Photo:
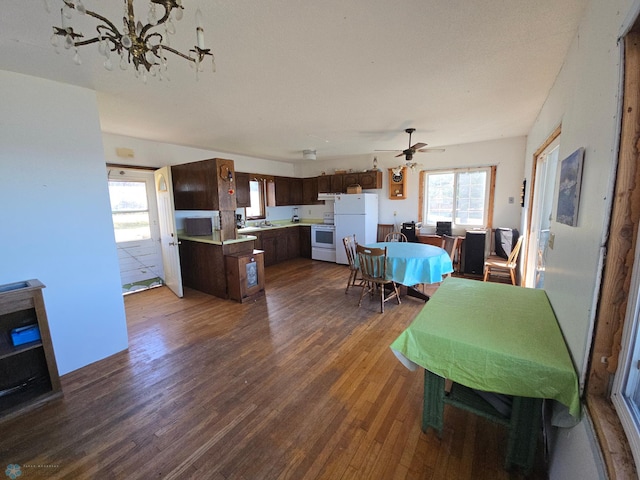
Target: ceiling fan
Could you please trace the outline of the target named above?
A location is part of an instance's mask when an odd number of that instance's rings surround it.
[[[446,149],[436,148],[424,148],[428,144],[419,142],[411,146],[411,137],[413,132],[415,132],[415,128],[408,128],[404,131],[409,134],[409,147],[396,156],[396,157],[405,156],[406,166],[412,169],[419,164],[412,162],[414,154],[418,152],[444,152]],[[398,151],[396,150],[375,150],[378,151]]]

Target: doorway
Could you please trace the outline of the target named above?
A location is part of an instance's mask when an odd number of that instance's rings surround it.
[[[550,230],[552,211],[556,188],[558,157],[560,142],[560,129],[557,129],[554,133],[536,153],[534,167],[531,208],[526,262],[525,285],[537,288],[543,288],[545,275],[547,251],[553,246],[553,237]]]
[[[156,205],[153,171],[149,171],[108,166],[108,183],[115,239],[117,247],[122,289],[122,293],[126,294],[163,285],[164,273],[160,244],[160,232],[158,224],[158,213]]]

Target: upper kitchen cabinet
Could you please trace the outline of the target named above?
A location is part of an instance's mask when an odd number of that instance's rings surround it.
[[[275,176],[275,196],[276,206],[283,206],[290,205],[291,179],[286,177]]]
[[[317,177],[317,184],[318,192],[321,193],[332,193],[331,190],[331,175],[324,175]]]
[[[358,184],[364,189],[378,189],[382,188],[382,171],[370,171],[366,172],[358,172]]]
[[[290,205],[303,205],[303,183],[301,178],[290,178],[290,198],[289,196]]]
[[[321,200],[318,200],[318,177],[312,177],[308,178],[302,178],[302,205],[308,205],[321,204],[325,203]]]
[[[341,193],[346,191],[346,186],[344,186],[343,178],[343,174],[333,174],[335,175],[331,175],[331,189],[330,191],[334,193]]]
[[[318,193],[345,193],[348,186],[358,184],[364,189],[378,189],[382,188],[382,171],[370,171],[368,172],[355,172],[343,174],[323,175],[317,177],[318,189]]]
[[[238,208],[247,207],[251,207],[250,194],[250,174],[248,173],[236,172],[235,176],[236,198],[236,203]]]
[[[217,158],[171,166],[173,183],[175,210],[236,210],[235,177],[234,164],[233,160]]]

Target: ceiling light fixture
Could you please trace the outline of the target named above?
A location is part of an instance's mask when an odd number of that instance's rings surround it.
[[[317,156],[316,155],[316,150],[306,149],[304,150],[303,151],[303,160],[316,160]]]
[[[202,71],[204,58],[211,55],[213,72],[215,72],[215,59],[210,49],[206,49],[204,43],[204,32],[202,24],[202,14],[199,8],[196,12],[196,45],[186,54],[171,47],[169,43],[169,36],[176,32],[174,20],[179,21],[183,15],[182,0],[148,0],[148,12],[146,25],[135,18],[133,0],[124,0],[124,14],[122,18],[122,34],[113,22],[102,15],[87,9],[82,0],[62,0],[61,17],[61,27],[53,27],[54,32],[50,41],[58,53],[59,37],[63,38],[64,49],[75,49],[73,60],[78,65],[82,63],[77,47],[97,43],[99,53],[105,57],[104,66],[109,71],[114,68],[110,58],[112,52],[120,56],[120,68],[125,71],[129,64],[133,64],[136,76],[142,76],[145,82],[148,74],[166,79],[167,61],[165,54],[169,52],[191,62],[196,68],[196,73]],[[73,9],[80,15],[90,16],[101,22],[96,27],[97,35],[88,39],[68,25],[73,16]],[[163,8],[164,12],[157,10],[158,5]],[[159,32],[164,27],[164,34]]]

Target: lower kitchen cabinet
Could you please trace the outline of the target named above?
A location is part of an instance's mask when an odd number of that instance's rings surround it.
[[[253,233],[258,239],[255,247],[264,251],[264,266],[270,266],[288,260],[303,256],[310,259],[310,227],[298,226],[290,226],[292,227],[279,228]],[[303,249],[306,250],[301,239],[300,229],[308,229],[308,256],[302,254]]]
[[[222,245],[181,239],[180,248],[180,260],[183,285],[223,299],[228,298],[227,287],[227,279],[225,273],[225,255],[244,254],[253,252],[254,246],[253,241],[231,243]]]
[[[259,250],[253,250],[253,253],[238,254],[225,256],[227,282],[229,298],[243,303],[264,294],[264,252]]]
[[[298,226],[299,231],[300,253],[300,257],[312,259],[311,252],[311,226]]]

